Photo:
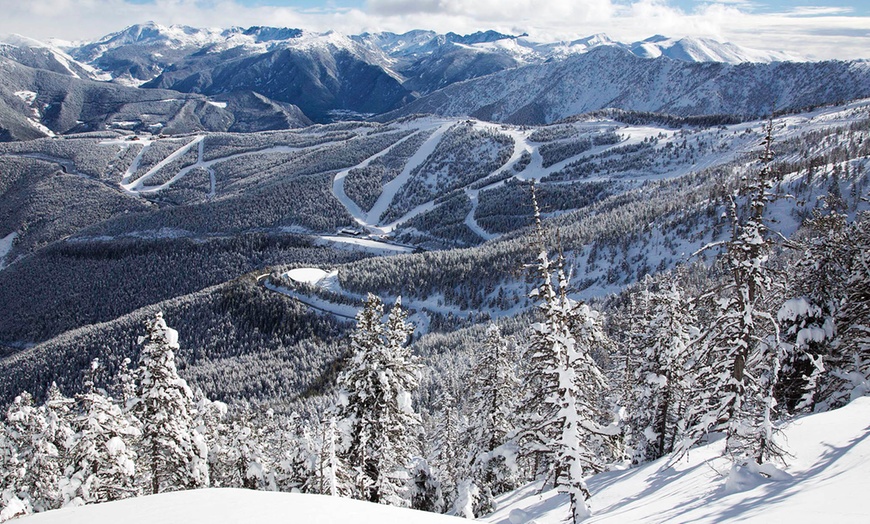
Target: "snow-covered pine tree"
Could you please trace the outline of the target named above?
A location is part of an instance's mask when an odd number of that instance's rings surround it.
[[[137,389],[136,378],[136,370],[130,368],[131,359],[125,357],[119,365],[113,390],[114,397],[124,413],[131,413],[137,398],[136,393]]]
[[[432,448],[429,454],[431,469],[439,480],[445,508],[450,509],[457,497],[457,488],[461,479],[468,476],[467,465],[464,454],[460,447],[460,437],[464,424],[462,413],[449,384],[442,384],[437,397],[434,416],[435,422],[432,432]]]
[[[433,473],[427,461],[421,457],[416,457],[413,461],[413,465],[411,469],[411,508],[422,511],[438,513],[443,513],[444,509],[444,500],[441,489],[441,483]]]
[[[136,496],[137,492],[134,444],[140,434],[139,430],[127,417],[120,408],[94,386],[94,375],[99,366],[99,360],[94,360],[85,381],[84,392],[76,396],[77,414],[73,421],[74,436],[69,458],[70,464],[62,482],[64,504],[74,506],[83,504],[104,502]]]
[[[278,425],[272,433],[273,438],[267,441],[267,448],[272,457],[278,490],[323,494],[329,493],[328,479],[326,474],[321,474],[325,469],[324,453],[322,440],[319,436],[324,430],[302,420],[299,414],[294,412],[288,417],[277,418],[273,423]]]
[[[774,284],[774,275],[767,265],[772,243],[764,215],[767,202],[776,198],[771,192],[774,182],[770,164],[773,158],[772,121],[768,126],[760,160],[763,166],[757,173],[745,176],[740,188],[730,199],[732,233],[723,258],[728,277],[723,285],[711,293],[717,308],[716,316],[697,341],[696,352],[700,398],[696,406],[695,425],[680,447],[683,451],[712,431],[724,431],[726,435],[726,451],[734,457],[736,466],[752,461],[759,463],[782,456],[783,450],[775,443],[776,421],[776,401],[774,396],[783,358],[783,348],[778,339],[778,326],[765,297]],[[739,197],[745,197],[745,206],[740,208]]]
[[[215,427],[214,446],[209,446],[210,454],[210,480],[212,485],[253,489],[265,489],[269,486],[264,445],[255,423],[253,414],[247,410],[240,410],[230,420],[226,415],[226,408],[222,406],[218,408],[217,413],[221,413],[220,421]],[[209,408],[204,401],[199,401],[202,407],[197,411],[215,413],[214,408]],[[213,406],[220,403],[207,402]]]
[[[835,340],[833,354],[829,356],[829,370],[826,386],[830,403],[834,405],[842,404],[861,396],[870,394],[870,213],[865,212],[858,216],[854,223],[847,228],[845,236],[847,259],[842,298],[836,313],[837,336]]]
[[[354,497],[369,501],[399,506],[410,506],[408,490],[409,468],[417,450],[416,436],[420,429],[420,418],[413,408],[410,397],[418,385],[419,365],[410,353],[407,338],[412,329],[405,321],[406,314],[398,301],[392,309],[385,329],[381,321],[384,306],[379,298],[370,294],[363,309],[357,317],[357,328],[351,336],[352,357],[338,378],[339,398],[337,409],[338,425],[345,432],[346,440],[341,458],[352,472]]]
[[[139,338],[142,348],[140,357],[137,412],[143,425],[139,464],[148,474],[147,492],[156,493],[201,487],[209,485],[207,444],[194,426],[192,393],[186,382],[177,375],[174,350],[178,348],[178,333],[167,326],[161,312],[146,321],[147,335]]]
[[[690,385],[686,368],[689,346],[697,334],[694,315],[691,306],[676,283],[672,283],[668,288],[657,291],[643,290],[639,302],[644,308],[633,321],[630,354],[630,364],[633,388],[629,393],[628,416],[634,464],[657,459],[673,451],[675,445],[686,429],[684,410]]]
[[[560,255],[555,273],[559,288],[553,285],[554,270],[544,246],[540,214],[533,190],[533,204],[541,249],[536,269],[540,279],[539,287],[533,291],[532,297],[539,300],[543,321],[533,324],[527,356],[529,365],[525,379],[526,394],[522,408],[523,414],[519,436],[526,454],[533,454],[536,464],[543,466],[556,487],[569,495],[573,521],[578,522],[591,514],[587,501],[590,495],[584,479],[587,473],[602,470],[601,457],[607,446],[604,440],[609,432],[599,426],[599,421],[606,419],[599,402],[605,391],[605,379],[591,356],[594,351],[609,352],[611,344],[602,327],[600,314],[584,304],[577,303],[567,297],[568,279],[563,268],[564,260]]]
[[[32,408],[32,397],[26,393],[21,393],[7,410],[6,424],[0,421],[0,464],[0,522],[32,513],[33,509],[29,492],[24,483],[27,466],[23,459],[20,449],[28,443],[22,431],[25,427],[19,422],[12,422],[8,416],[14,413],[21,417],[20,413],[23,409]]]
[[[41,408],[44,413],[47,425],[47,438],[57,449],[60,463],[65,464],[68,460],[70,441],[74,431],[72,427],[73,411],[75,400],[62,394],[57,384],[53,382],[49,388],[45,403]]]
[[[511,350],[507,340],[503,337],[497,325],[491,324],[487,329],[483,346],[476,351],[466,381],[469,390],[468,411],[468,459],[471,466],[471,474],[480,491],[479,503],[474,508],[476,516],[492,511],[495,496],[516,488],[518,481],[516,447],[509,442],[509,436],[515,432],[516,393],[520,388],[514,369],[516,365],[515,352]]]
[[[346,469],[339,455],[338,444],[339,434],[335,416],[330,416],[327,424],[323,424],[323,436],[321,440],[320,475],[325,481],[325,489],[321,492],[334,496],[342,496],[346,495],[348,491],[346,479],[347,476]]]
[[[8,505],[20,506],[24,512],[39,512],[58,508],[61,504],[59,482],[62,471],[62,464],[58,448],[53,441],[56,434],[50,426],[46,418],[44,406],[35,407],[30,393],[22,392],[9,407],[6,418],[6,443],[11,455],[7,461],[11,467],[6,474],[4,481],[4,491],[8,491],[10,495],[3,495]]]

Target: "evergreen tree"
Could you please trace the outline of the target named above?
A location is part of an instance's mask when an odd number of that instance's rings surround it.
[[[783,359],[783,348],[778,339],[778,325],[765,299],[774,282],[774,276],[767,264],[772,243],[764,215],[767,202],[775,198],[770,192],[774,182],[770,166],[772,155],[772,122],[768,127],[761,158],[762,168],[755,176],[746,176],[738,192],[730,198],[730,211],[733,229],[723,260],[729,277],[723,286],[712,293],[718,309],[716,317],[699,339],[698,359],[701,371],[698,379],[705,396],[701,399],[696,424],[683,446],[698,440],[711,430],[724,431],[726,435],[726,449],[735,459],[738,465],[752,460],[760,464],[770,458],[780,457],[783,453],[774,438],[777,427],[775,393]],[[745,210],[741,211],[737,199],[742,196],[746,198]]]
[[[139,436],[139,430],[122,412],[120,408],[95,387],[93,379],[100,362],[95,360],[85,381],[85,392],[76,396],[78,413],[73,422],[75,434],[70,452],[70,466],[64,480],[64,500],[66,505],[77,505],[117,500],[137,495],[134,443]]]
[[[398,301],[392,309],[385,329],[381,321],[384,306],[378,297],[369,295],[364,308],[357,317],[357,327],[351,337],[352,357],[338,379],[340,393],[337,409],[340,428],[345,432],[346,440],[341,458],[351,470],[354,497],[369,501],[400,506],[410,506],[407,486],[409,479],[408,469],[417,447],[416,435],[420,428],[420,420],[411,403],[411,395],[418,385],[419,366],[406,345],[411,328],[405,321],[405,314]]]
[[[675,445],[686,429],[684,411],[690,386],[686,367],[689,356],[689,346],[697,334],[694,315],[690,305],[683,297],[681,289],[674,282],[668,289],[655,292],[642,290],[640,303],[644,306],[634,323],[630,360],[633,386],[629,393],[628,416],[635,463],[657,459],[673,451]]]
[[[12,496],[4,497],[11,501],[15,498],[26,512],[38,512],[59,508],[62,502],[59,485],[62,468],[60,453],[53,440],[56,435],[46,418],[44,406],[34,407],[32,396],[23,391],[8,409],[6,420],[6,442],[11,451],[9,461],[11,468],[4,482],[5,487],[4,491],[9,491]]]
[[[177,375],[174,350],[178,349],[178,333],[167,326],[160,312],[155,317],[146,321],[147,335],[139,338],[142,345],[139,370],[138,413],[143,425],[142,431],[141,464],[148,473],[148,492],[155,493],[202,487],[209,485],[208,466],[208,450],[204,439],[194,427],[193,406],[193,395],[186,382]]]
[[[577,303],[567,297],[568,282],[561,255],[555,272],[558,288],[553,285],[554,269],[544,248],[543,235],[537,203],[533,197],[541,251],[536,268],[541,284],[531,295],[539,300],[543,321],[532,325],[531,341],[527,354],[529,365],[524,386],[527,390],[523,408],[523,426],[519,434],[526,453],[536,456],[536,474],[539,466],[543,466],[556,487],[569,495],[573,520],[577,522],[591,515],[587,502],[590,495],[584,480],[585,474],[602,470],[601,460],[610,431],[600,427],[598,422],[604,418],[599,401],[605,390],[604,377],[591,356],[594,351],[608,353],[612,345],[602,328],[600,314],[584,304]]]
[[[487,329],[484,345],[475,354],[466,382],[469,386],[468,423],[469,431],[464,432],[468,437],[468,456],[471,467],[471,473],[480,490],[479,502],[474,509],[477,516],[493,510],[494,497],[515,488],[519,481],[516,466],[516,449],[508,440],[515,430],[516,393],[520,386],[514,371],[515,364],[514,353],[496,325],[492,324]]]
[[[227,407],[219,402],[212,402],[204,398],[199,401],[198,411],[201,420],[199,432],[204,435],[213,434],[207,441],[209,450],[210,474],[209,478],[212,485],[216,486],[252,489],[267,489],[270,485],[270,476],[267,471],[265,445],[261,433],[257,427],[254,414],[247,409],[235,414],[230,420],[227,416]]]
[[[835,406],[843,404],[858,397],[870,394],[870,212],[861,214],[855,222],[846,229],[841,250],[845,251],[845,259],[841,300],[836,312],[835,320],[837,335],[833,345],[834,350],[827,360],[830,371],[825,386],[827,402]]]
[[[469,475],[467,459],[461,448],[460,441],[466,425],[450,384],[442,384],[436,402],[435,423],[432,433],[432,449],[430,455],[431,468],[440,482],[440,486],[445,508],[452,508],[457,496],[457,489],[460,481]]]
[[[443,513],[444,509],[444,501],[441,489],[441,483],[433,473],[430,468],[428,462],[424,459],[419,457],[414,459],[411,471],[411,508],[422,511],[438,513]]]

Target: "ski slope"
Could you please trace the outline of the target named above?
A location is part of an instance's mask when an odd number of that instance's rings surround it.
[[[332,173],[331,193],[360,228],[366,231],[370,240],[378,241],[391,234],[401,235],[407,222],[446,203],[449,199],[423,201],[387,224],[383,218],[415,176],[415,172],[437,149],[453,125],[468,125],[510,137],[514,144],[508,160],[496,169],[457,189],[465,194],[472,205],[463,220],[465,226],[484,241],[498,238],[500,234],[486,230],[476,219],[480,202],[493,197],[491,191],[511,181],[536,181],[542,185],[582,184],[588,182],[611,183],[621,191],[637,187],[646,182],[672,178],[749,159],[758,146],[763,122],[758,121],[705,128],[672,128],[657,124],[625,124],[605,117],[560,124],[556,127],[574,127],[574,135],[543,142],[532,140],[532,135],[540,129],[489,123],[477,120],[434,117],[427,116],[390,124],[393,128],[410,131],[409,135],[355,164]],[[103,142],[128,147],[135,143],[142,146],[122,177],[119,185],[126,193],[146,196],[164,191],[197,168],[209,173],[210,187],[206,197],[211,200],[218,197],[213,165],[228,162],[244,162],[249,155],[264,155],[316,150],[346,139],[339,138],[304,147],[274,146],[230,154],[205,161],[206,134],[189,138],[169,138],[164,140],[189,140],[143,173],[139,165],[155,140],[147,137],[137,142],[113,140]],[[345,192],[346,177],[354,169],[364,168],[405,143],[418,132],[432,132],[419,148],[408,157],[397,176],[383,184],[371,209],[365,210]],[[821,108],[805,113],[784,116],[774,120],[775,140],[779,142],[808,132],[849,125],[865,118],[870,106],[870,100],[860,100],[842,106]],[[605,131],[619,135],[619,142],[594,145],[544,167],[543,148],[551,144],[569,146],[572,141],[599,135]],[[194,149],[197,153],[195,162],[172,173],[165,173],[165,168]],[[583,162],[590,171],[582,175],[571,174],[572,164]],[[524,168],[515,173],[514,167],[525,154],[530,159]],[[480,187],[475,184],[487,177],[492,177],[493,183]],[[362,246],[360,242],[342,242],[333,238],[333,243]],[[797,160],[787,155],[777,159],[782,163]],[[369,250],[385,247],[385,253],[392,252],[388,247],[368,245]]]

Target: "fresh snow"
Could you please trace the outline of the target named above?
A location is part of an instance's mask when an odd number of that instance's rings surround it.
[[[459,524],[463,521],[455,517],[323,495],[269,492],[238,489],[202,489],[168,493],[113,502],[58,510],[33,515],[14,521],[23,524],[183,524],[284,524],[293,523],[316,524],[372,524],[391,523],[414,524]]]
[[[841,409],[795,419],[784,431],[781,441],[792,456],[785,467],[761,466],[761,474],[745,469],[737,469],[732,474],[730,460],[722,456],[724,444],[722,440],[697,448],[670,467],[668,457],[636,468],[602,473],[588,478],[593,516],[586,523],[661,523],[782,522],[797,523],[834,522],[841,524],[870,522],[870,506],[864,498],[870,485],[870,398],[861,397]],[[563,524],[569,516],[568,497],[553,490],[540,492],[541,483],[534,483],[499,498],[499,509],[483,520],[498,524]]]

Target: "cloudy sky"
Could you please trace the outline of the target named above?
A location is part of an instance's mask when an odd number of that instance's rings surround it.
[[[43,40],[54,37],[68,40],[93,39],[136,23],[152,21],[162,24],[182,24],[200,27],[218,27],[263,25],[295,27],[319,31],[332,30],[353,34],[365,31],[388,31],[401,32],[417,28],[465,33],[489,29],[516,34],[525,32],[538,40],[551,41],[575,38],[603,32],[618,40],[629,42],[660,34],[674,37],[703,36],[759,49],[783,51],[811,59],[838,59],[870,58],[870,0],[729,0],[709,1],[687,0],[0,0],[0,34],[17,33]]]

